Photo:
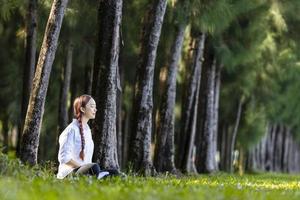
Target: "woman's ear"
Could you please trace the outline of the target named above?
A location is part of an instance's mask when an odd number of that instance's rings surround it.
[[[85,111],[86,110],[82,107],[80,107],[80,110],[83,114]]]

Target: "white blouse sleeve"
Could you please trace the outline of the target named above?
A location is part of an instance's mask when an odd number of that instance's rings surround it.
[[[72,158],[72,150],[74,146],[75,130],[71,128],[69,128],[69,129],[62,133],[59,138],[59,148],[58,159],[61,164],[63,164],[69,162]]]

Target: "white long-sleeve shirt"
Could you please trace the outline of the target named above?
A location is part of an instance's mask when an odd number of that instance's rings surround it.
[[[83,130],[85,141],[84,155],[84,160],[82,160],[79,156],[81,149],[81,139],[79,127],[79,122],[75,119],[73,119],[72,123],[69,124],[61,134],[59,138],[59,147],[58,160],[60,164],[59,165],[58,171],[57,178],[62,179],[72,172],[74,168],[66,164],[68,162],[72,159],[81,165],[92,163],[92,159],[94,148],[94,144],[92,138],[91,131],[88,125],[83,125]]]

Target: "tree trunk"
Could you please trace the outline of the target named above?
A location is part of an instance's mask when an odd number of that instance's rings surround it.
[[[196,40],[195,46],[194,57],[191,73],[191,76],[186,80],[190,80],[188,84],[186,99],[184,101],[182,123],[180,136],[178,146],[178,167],[184,172],[189,172],[194,168],[189,164],[194,163],[194,159],[192,157],[192,154],[194,146],[196,127],[197,118],[198,102],[200,88],[201,76],[202,63],[204,46],[205,38],[205,34],[201,34]],[[190,160],[192,159],[192,163]]]
[[[117,93],[117,117],[116,121],[117,125],[116,127],[117,135],[117,147],[118,157],[118,161],[122,169],[124,166],[124,162],[123,155],[122,150],[123,152],[123,147],[124,143],[123,138],[123,128],[122,130],[123,114],[122,106],[123,92],[122,87],[124,84],[124,74],[122,68],[118,68],[118,74],[117,74],[119,85]],[[119,63],[123,63],[120,61],[121,59],[121,54],[120,54]],[[119,65],[120,67],[120,64]]]
[[[36,61],[36,51],[37,29],[37,0],[29,0],[26,21],[26,39],[25,46],[26,44],[25,51],[25,62],[23,74],[23,80],[22,97],[21,112],[20,121],[18,126],[17,139],[16,153],[19,158],[20,154],[20,147],[23,128],[27,110],[30,93],[32,86],[32,82],[34,74],[35,67]]]
[[[199,123],[200,121],[199,127],[197,131],[199,135],[198,134],[197,141],[197,147],[196,166],[199,173],[211,173],[217,170],[215,164],[215,159],[213,137],[213,130],[214,94],[215,72],[216,64],[213,57],[213,50],[210,42],[208,39],[209,43],[205,47],[205,54],[204,58],[205,58],[202,78],[203,76],[203,85],[201,82],[201,89],[203,89],[200,95],[200,99],[201,99],[199,108],[200,112],[200,117]]]
[[[97,80],[98,85],[94,89],[95,99],[99,108],[93,125],[95,146],[95,150],[94,159],[104,168],[110,168],[119,169],[119,166],[117,152],[117,134],[116,130],[117,110],[117,90],[118,68],[120,41],[120,29],[122,14],[122,10],[123,0],[100,0],[99,3],[98,24],[99,22],[98,43],[96,49],[94,70],[98,71]]]
[[[289,148],[288,139],[290,136],[290,128],[288,127],[286,127],[284,134],[284,139],[282,145],[283,152],[282,153],[281,164],[281,168],[282,172],[287,173],[288,171],[287,167],[288,163],[288,154]]]
[[[232,135],[230,142],[230,148],[228,153],[230,154],[230,161],[228,163],[228,168],[230,172],[233,172],[233,165],[234,153],[234,149],[236,140],[237,132],[238,134],[238,129],[240,122],[242,110],[242,105],[243,103],[241,98],[239,101],[238,107],[236,120],[235,123],[235,124]]]
[[[134,172],[140,172],[145,175],[149,175],[154,172],[151,157],[151,145],[152,123],[153,101],[153,79],[155,64],[157,49],[166,8],[167,4],[167,0],[156,0],[154,5],[147,18],[144,29],[142,39],[142,45],[136,80],[135,95],[133,107],[132,134],[132,141],[130,157],[130,162],[132,162]]]
[[[288,173],[291,173],[293,169],[292,168],[294,158],[292,157],[294,156],[293,153],[294,152],[293,145],[293,141],[292,134],[290,138],[289,136],[288,147],[289,145],[288,158]]]
[[[280,124],[279,123],[278,128],[276,132],[275,143],[274,142],[275,147],[274,152],[274,171],[276,172],[280,172],[281,162],[281,154],[282,142],[282,138],[283,126],[284,125]]]
[[[73,46],[72,42],[69,42],[67,46],[67,53],[66,62],[61,71],[61,77],[60,96],[59,100],[58,121],[58,126],[56,140],[56,150],[55,157],[58,153],[59,147],[59,136],[67,126],[69,122],[69,110],[67,104],[68,102],[71,78],[72,69],[73,51]],[[55,159],[56,161],[57,163],[57,159]]]
[[[7,154],[9,149],[9,140],[8,133],[9,131],[8,120],[7,116],[5,116],[2,122],[2,127],[3,125],[2,129],[3,135],[3,142],[2,153],[3,153]]]
[[[274,130],[274,125],[271,125],[269,122],[268,127],[266,143],[266,151],[265,166],[265,170],[267,171],[271,171],[272,169],[273,152],[272,136],[273,128]]]
[[[215,80],[214,84],[214,88],[213,107],[213,154],[216,155],[217,153],[217,146],[218,130],[218,126],[219,108],[219,96],[220,92],[221,76],[221,71],[222,65],[220,64],[216,64],[215,75],[214,80]],[[218,164],[216,159],[214,159],[214,168],[217,170],[219,170]]]
[[[228,148],[227,141],[227,137],[228,129],[225,123],[224,124],[222,123],[220,127],[221,131],[219,135],[218,136],[219,143],[220,159],[220,165],[219,163],[220,170],[225,171],[226,171],[226,160],[230,159],[225,155],[227,155],[226,151]],[[248,159],[247,160],[248,162]]]
[[[33,81],[33,87],[30,98],[26,116],[21,145],[21,160],[26,163],[33,165],[37,163],[37,154],[39,142],[39,138],[42,118],[44,111],[44,107],[47,90],[52,66],[55,56],[56,49],[57,47],[57,43],[60,31],[65,10],[68,0],[54,0],[52,6],[47,25],[43,41],[35,74]]]
[[[163,172],[168,171],[172,173],[176,173],[174,161],[174,112],[176,96],[176,81],[178,64],[180,59],[182,47],[186,25],[182,24],[177,27],[176,35],[171,51],[172,52],[171,57],[170,65],[169,65],[165,91],[162,100],[161,106],[159,112],[159,116],[157,132],[157,141],[155,151],[154,163],[155,167],[158,172]]]
[[[122,133],[123,131],[122,140],[122,151],[123,165],[124,167],[127,166],[128,162],[130,140],[129,128],[130,126],[130,114],[126,107],[125,107],[123,116],[122,127]],[[126,89],[126,86],[125,87]]]
[[[60,94],[59,107],[58,126],[58,132],[59,134],[63,132],[69,122],[68,111],[67,103],[68,101],[68,96],[70,88],[71,75],[72,71],[73,49],[73,44],[70,42],[67,47],[67,54],[66,63],[64,67],[62,68],[61,87]]]
[[[70,88],[71,98],[70,96],[71,102],[74,102],[75,99],[78,95],[78,87],[77,83],[78,84],[76,80],[74,80],[76,79],[71,77],[71,83]],[[73,119],[74,117],[74,113],[73,106],[70,106],[69,110],[68,111],[69,119]],[[75,64],[74,62],[73,66]],[[75,69],[75,66],[74,67]]]
[[[93,69],[92,64],[89,63],[91,62],[88,62],[85,67],[85,94],[91,95],[92,94],[92,90],[93,74]]]

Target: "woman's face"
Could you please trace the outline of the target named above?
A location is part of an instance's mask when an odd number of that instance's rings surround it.
[[[96,111],[97,113],[96,103],[94,99],[92,98],[91,98],[86,105],[84,109],[83,107],[83,116],[89,119],[95,119]]]

